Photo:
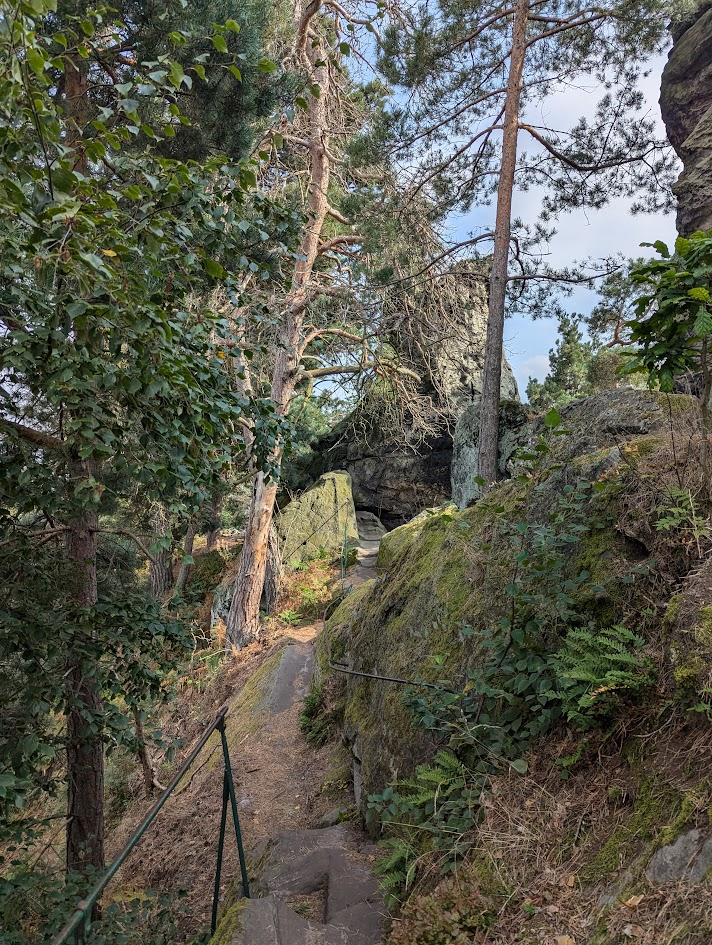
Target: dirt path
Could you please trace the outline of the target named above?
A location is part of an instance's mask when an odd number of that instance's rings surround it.
[[[262,898],[250,902],[251,916],[245,916],[244,926],[258,937],[227,939],[237,945],[299,945],[300,941],[332,945],[374,945],[381,939],[378,930],[383,914],[371,873],[376,851],[359,830],[340,823],[333,826],[336,812],[353,804],[345,758],[338,743],[316,748],[309,746],[300,731],[299,716],[310,684],[316,639],[322,626],[318,623],[288,629],[269,644],[249,646],[232,665],[226,665],[198,698],[188,694],[171,721],[169,734],[185,737],[184,755],[221,705],[228,705],[227,729],[242,831],[249,860],[262,866],[262,879],[256,878],[254,892]],[[149,888],[166,892],[180,888],[187,890],[188,928],[196,932],[209,925],[222,794],[222,757],[217,732],[210,740],[199,765],[174,794],[160,815],[160,823],[142,842],[140,854],[128,861],[120,876],[118,894]],[[379,538],[365,530],[357,564],[349,572],[349,583],[354,585],[373,576]],[[111,846],[118,850],[150,805],[147,801],[135,805],[112,833]],[[233,834],[227,833],[223,871],[222,898],[240,874]],[[283,934],[273,930],[282,924]]]

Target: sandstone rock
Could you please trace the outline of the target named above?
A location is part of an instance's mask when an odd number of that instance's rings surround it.
[[[429,310],[427,316],[411,318],[391,341],[403,363],[422,378],[418,394],[432,405],[430,411],[437,428],[424,438],[418,438],[407,427],[398,438],[385,436],[379,418],[358,411],[317,442],[310,457],[300,461],[300,471],[310,482],[328,469],[346,469],[352,477],[354,500],[357,508],[374,512],[389,527],[403,524],[424,508],[442,505],[451,495],[450,471],[453,446],[452,432],[458,418],[467,407],[480,400],[487,324],[488,266],[473,270],[469,264],[457,270],[445,307],[437,314]],[[502,365],[501,396],[506,401],[518,401],[519,397],[513,372],[505,358]],[[417,299],[410,301],[417,309]]]
[[[683,163],[683,170],[674,188],[678,202],[677,225],[681,234],[688,234],[696,230],[712,229],[712,3],[703,1],[697,9],[674,33],[674,43],[662,76],[660,106],[669,139]]]
[[[492,493],[493,503],[478,503],[460,512],[454,505],[424,511],[407,524],[389,532],[381,541],[378,557],[379,577],[356,588],[335,612],[318,644],[316,686],[328,679],[327,638],[332,656],[358,671],[405,679],[437,680],[431,657],[442,654],[446,679],[459,677],[482,657],[476,640],[482,630],[495,628],[512,603],[505,590],[513,573],[516,549],[499,527],[501,506],[505,518],[546,525],[566,485],[578,478],[595,482],[604,472],[622,485],[600,498],[597,492],[591,500],[604,525],[587,532],[573,548],[567,566],[574,577],[586,569],[598,588],[581,602],[597,622],[616,623],[624,605],[639,599],[641,608],[647,607],[645,578],[639,577],[641,565],[658,552],[673,574],[691,566],[684,549],[654,527],[659,502],[649,483],[660,480],[660,468],[671,465],[670,428],[687,443],[698,419],[696,401],[684,396],[628,389],[611,391],[571,404],[561,411],[566,435],[549,437],[550,452],[544,455],[544,466],[530,478],[503,480]],[[388,781],[408,776],[433,746],[425,734],[413,727],[398,684],[349,675],[345,681],[344,737],[354,757],[354,784],[362,809],[366,795],[382,790]],[[542,420],[522,426],[524,443],[535,442],[544,428]]]
[[[651,883],[658,885],[666,883],[683,881],[693,885],[701,882],[712,867],[712,833],[704,836],[699,829],[693,829],[679,836],[675,842],[656,851],[646,869],[646,875]]]
[[[341,550],[345,541],[349,545],[358,543],[358,530],[352,490],[351,478],[345,471],[324,473],[314,485],[287,505],[275,518],[275,526],[279,537],[282,559],[288,567],[315,556],[324,550],[332,554]]]
[[[454,431],[451,471],[451,489],[453,501],[461,508],[465,508],[481,495],[481,489],[474,481],[477,474],[480,406],[478,401],[465,408],[458,421]],[[522,428],[531,421],[531,414],[525,406],[516,401],[506,400],[501,403],[500,414],[500,429],[498,467],[502,478],[506,475],[509,463],[522,441]]]
[[[342,824],[322,829],[283,832],[261,845],[255,852],[255,861],[260,867],[252,891],[258,898],[240,901],[228,909],[219,926],[214,941],[234,945],[365,945],[376,945],[381,939],[385,913],[378,884],[367,865],[377,852],[376,848],[359,840],[357,834]],[[318,891],[325,892],[325,913],[322,922],[303,919],[283,899],[293,896],[307,896]]]

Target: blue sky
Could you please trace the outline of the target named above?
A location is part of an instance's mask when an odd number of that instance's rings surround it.
[[[619,253],[629,256],[645,255],[639,244],[660,239],[670,243],[675,237],[674,215],[652,214],[633,216],[630,212],[630,201],[617,200],[601,211],[571,213],[561,217],[557,225],[558,232],[550,244],[549,263],[560,266],[589,257],[604,257]],[[505,350],[518,382],[522,398],[529,375],[542,379],[547,373],[549,352],[556,338],[556,322],[552,319],[533,320],[514,315],[507,323],[505,330]],[[567,89],[550,98],[536,110],[536,117],[543,118],[552,127],[564,128],[573,124],[582,115],[592,115],[601,90],[593,86],[589,88]],[[658,106],[660,76],[666,57],[660,57],[651,63],[651,74],[642,82],[650,114],[658,118],[661,137],[664,133]],[[478,208],[454,224],[453,237],[461,239],[472,230],[490,227],[495,210],[491,208]],[[515,193],[513,215],[532,223],[538,216],[542,190],[533,189],[526,193]],[[570,311],[587,312],[596,301],[595,293],[582,288],[564,302]]]

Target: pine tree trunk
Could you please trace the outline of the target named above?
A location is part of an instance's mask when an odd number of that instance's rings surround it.
[[[102,736],[99,731],[92,731],[86,713],[100,720],[102,706],[99,685],[94,673],[96,664],[80,652],[70,652],[66,664],[67,698],[66,720],[67,726],[67,749],[68,815],[66,838],[66,863],[68,871],[84,871],[88,865],[100,870],[104,865],[104,756]],[[78,521],[72,525],[69,537],[69,556],[74,568],[75,585],[74,592],[75,603],[81,608],[92,608],[97,602],[97,572],[96,568],[98,515],[94,510],[86,510]],[[84,478],[93,472],[85,462],[78,471]]]
[[[326,57],[318,41],[314,42],[309,26],[319,7],[312,2],[303,10],[296,10],[296,57],[307,71],[312,81],[320,86],[321,95],[309,97],[307,114],[309,134],[309,175],[308,224],[303,231],[284,318],[281,326],[270,395],[279,415],[286,416],[297,382],[301,354],[299,344],[309,298],[308,289],[318,251],[321,232],[328,209],[328,192],[330,175],[327,103],[330,87]],[[260,606],[264,587],[270,526],[272,522],[277,490],[276,477],[267,482],[262,471],[256,473],[243,546],[231,605],[226,626],[226,647],[228,651],[235,650],[260,637]],[[273,476],[279,476],[283,444],[278,444],[272,458]]]
[[[176,595],[181,595],[185,589],[192,564],[183,560],[180,566],[173,593]],[[194,519],[191,519],[188,524],[184,541],[183,558],[192,557],[194,541],[197,529],[197,525]]]
[[[162,600],[173,584],[172,561],[171,548],[161,548],[155,552],[149,567],[149,576],[151,593],[155,598]],[[153,526],[156,538],[165,538],[169,531],[169,521],[166,511],[162,506],[158,506],[153,516]]]
[[[229,650],[238,649],[260,636],[260,609],[265,577],[269,532],[276,498],[277,486],[273,481],[266,482],[264,474],[260,471],[255,480],[251,505],[235,583],[235,588],[227,620],[226,646]]]
[[[274,614],[278,601],[283,574],[283,563],[281,557],[277,531],[273,524],[270,528],[268,537],[267,556],[264,585],[260,607],[267,615]]]
[[[501,374],[509,250],[510,246],[512,200],[515,178],[520,102],[523,70],[526,53],[526,32],[530,0],[517,0],[514,16],[512,43],[505,109],[501,165],[498,186],[494,246],[490,279],[488,319],[482,387],[478,453],[478,473],[485,481],[487,488],[497,479]]]

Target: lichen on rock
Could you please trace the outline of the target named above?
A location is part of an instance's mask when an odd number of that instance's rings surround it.
[[[316,483],[282,509],[275,518],[275,525],[279,538],[281,555],[285,564],[292,566],[315,556],[324,551],[331,553],[339,552],[345,544],[348,548],[358,542],[358,531],[352,489],[351,478],[346,471],[324,473]]]

